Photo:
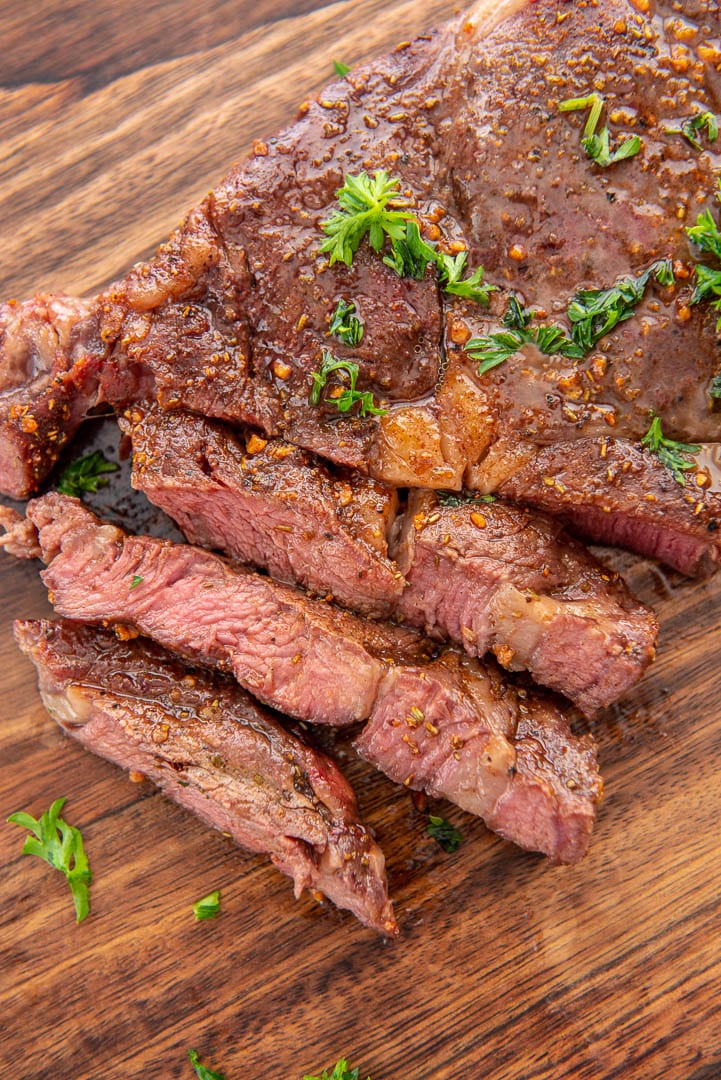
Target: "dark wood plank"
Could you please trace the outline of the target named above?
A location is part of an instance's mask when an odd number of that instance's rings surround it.
[[[553,868],[489,835],[477,820],[446,808],[466,838],[455,855],[444,855],[424,833],[424,817],[384,779],[346,757],[365,814],[386,850],[403,936],[385,945],[344,915],[292,897],[289,884],[262,859],[243,854],[152,791],[63,739],[38,702],[31,666],[13,648],[10,620],[48,611],[35,566],[0,559],[0,818],[21,807],[38,814],[58,795],[68,795],[67,817],[82,828],[95,875],[91,917],[78,928],[64,881],[38,861],[20,856],[21,830],[0,826],[0,1011],[0,1058],[9,1074],[28,1080],[123,1080],[136,1076],[190,1077],[189,1046],[230,1080],[271,1076],[298,1078],[347,1054],[376,1080],[405,1077],[417,1080],[704,1077],[721,1076],[718,868],[721,863],[721,694],[720,581],[690,585],[631,558],[616,557],[641,595],[661,613],[662,641],[658,662],[632,696],[594,723],[608,788],[591,853],[578,868]],[[42,287],[89,293],[150,250],[207,188],[258,137],[291,118],[300,100],[328,77],[333,57],[352,62],[405,38],[449,12],[439,0],[363,0],[322,6],[315,0],[263,0],[257,3],[44,3],[0,9],[0,206],[0,296],[22,296]],[[223,890],[223,912],[216,922],[195,924],[191,903],[215,886]]]

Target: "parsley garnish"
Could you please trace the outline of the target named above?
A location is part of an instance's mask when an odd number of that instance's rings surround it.
[[[392,178],[383,170],[376,170],[371,178],[364,170],[356,176],[345,175],[343,186],[336,193],[341,209],[335,211],[329,219],[320,224],[327,237],[318,250],[330,253],[330,264],[340,261],[351,267],[354,255],[366,234],[374,251],[380,252],[386,235],[392,240],[401,240],[405,232],[405,221],[410,216],[407,212],[388,208],[388,203],[397,195],[400,182],[397,178]]]
[[[612,154],[610,150],[610,133],[607,125],[597,131],[605,99],[596,92],[585,97],[568,99],[559,103],[559,111],[563,112],[590,109],[582,135],[581,144],[585,152],[597,165],[604,168],[636,155],[642,147],[641,139],[636,135],[626,138]]]
[[[666,259],[654,262],[651,267],[635,278],[625,277],[607,290],[581,290],[576,293],[568,307],[568,317],[572,324],[572,339],[585,351],[582,355],[591,351],[598,341],[620,323],[632,317],[635,308],[643,297],[652,274],[663,287],[675,282],[671,261]]]
[[[83,921],[89,913],[89,887],[92,877],[84,850],[82,836],[79,829],[66,823],[59,815],[67,798],[58,798],[38,820],[24,812],[13,813],[7,821],[28,829],[34,835],[26,837],[22,853],[38,856],[54,868],[64,873],[69,884],[73,898],[77,923]]]
[[[720,313],[716,325],[716,332],[721,334],[721,271],[699,264],[696,268],[696,285],[690,300],[691,305],[704,301],[710,301],[712,308]],[[708,208],[698,215],[696,225],[686,229],[689,239],[703,251],[712,255],[721,261],[721,232]],[[716,196],[721,202],[721,178]]]
[[[131,591],[141,584],[143,580],[143,577],[138,575],[134,575],[131,580],[130,586],[129,587],[129,591]]]
[[[683,121],[679,128],[666,128],[666,134],[680,134],[697,150],[702,151],[703,147],[696,136],[705,129],[709,143],[713,142],[718,138],[719,132],[718,120],[714,113],[703,111]]]
[[[321,1077],[304,1075],[303,1080],[359,1080],[361,1070],[357,1067],[352,1069],[347,1059],[341,1058],[336,1063],[331,1072],[324,1070]]]
[[[329,332],[345,344],[351,347],[358,345],[364,335],[364,325],[361,319],[355,314],[356,308],[354,301],[347,301],[341,298],[338,302],[332,315],[329,328]]]
[[[196,1051],[192,1049],[188,1051],[189,1059],[195,1070],[197,1077],[201,1080],[225,1080],[224,1075],[211,1070],[201,1064]]]
[[[648,431],[641,441],[641,445],[655,453],[663,465],[669,470],[676,481],[684,487],[686,482],[684,473],[697,467],[695,461],[688,456],[697,454],[701,448],[697,445],[680,443],[667,438],[663,435],[660,418],[654,415]]]
[[[459,492],[435,491],[439,506],[455,508],[475,502],[491,503],[495,501],[496,497],[491,494],[482,494],[478,492]]]
[[[721,399],[721,373],[713,377],[708,393],[713,399]]]
[[[196,920],[202,921],[214,918],[217,916],[220,910],[220,890],[215,890],[193,904],[193,910]]]
[[[559,354],[570,359],[582,359],[593,349],[599,340],[621,322],[630,318],[643,296],[652,275],[664,287],[675,283],[671,260],[657,260],[646,271],[634,278],[624,278],[609,289],[601,290],[579,290],[570,301],[566,315],[572,324],[570,335],[559,324],[543,325],[533,328],[529,324],[534,314],[521,306],[515,294],[510,294],[508,307],[501,322],[509,329],[469,340],[465,347],[471,357],[479,361],[478,374],[482,375],[503,363],[527,344],[534,344],[542,354],[551,356]]]
[[[450,853],[454,852],[462,841],[462,835],[449,821],[440,816],[429,814],[429,823],[426,830],[428,834],[433,838],[446,853]]]
[[[466,265],[468,255],[465,250],[453,256],[444,253],[421,238],[418,223],[413,219],[406,223],[404,238],[392,240],[392,252],[382,260],[400,276],[410,276],[419,280],[423,278],[427,264],[435,265],[439,284],[449,294],[468,298],[480,303],[487,303],[490,292],[495,290],[495,286],[482,283],[484,271],[481,267],[465,278],[461,277]]]
[[[309,404],[318,405],[321,400],[321,394],[326,385],[328,376],[335,371],[342,371],[348,375],[350,383],[349,388],[343,389],[339,395],[330,399],[336,405],[339,413],[347,413],[354,405],[359,404],[359,415],[363,417],[370,415],[385,415],[387,410],[378,407],[373,404],[373,395],[371,391],[361,392],[356,390],[356,385],[359,373],[359,366],[350,360],[338,360],[327,350],[323,350],[322,361],[320,371],[310,373],[313,380],[313,385],[309,397]]]
[[[95,492],[108,484],[108,480],[103,474],[116,472],[120,467],[115,463],[108,461],[100,451],[95,451],[90,454],[80,458],[71,463],[62,473],[57,485],[57,491],[70,496],[80,497],[83,492]]]
[[[333,65],[335,73],[340,77],[344,77],[350,72],[351,67],[342,62],[337,60],[333,60]]]

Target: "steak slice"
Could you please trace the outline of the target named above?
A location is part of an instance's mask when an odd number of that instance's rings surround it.
[[[559,740],[557,760],[548,758],[551,771],[578,756],[578,744],[557,707],[531,693],[502,717],[485,707],[507,693],[511,701],[516,692],[504,685],[495,668],[449,652],[434,664],[429,663],[423,640],[413,631],[363,620],[251,572],[233,568],[217,555],[147,537],[129,537],[117,528],[102,523],[76,499],[54,493],[30,502],[27,516],[38,529],[38,541],[48,568],[42,573],[53,604],[60,615],[115,627],[124,639],[140,632],[190,659],[230,670],[243,685],[271,705],[308,721],[342,724],[369,717],[372,725],[398,699],[400,715],[412,715],[437,685],[445,710],[481,710],[475,719],[483,738],[475,745],[482,746],[492,737],[502,741],[507,772],[504,798],[527,805],[527,785],[518,783],[518,797],[507,786],[516,771],[515,727],[526,714],[542,727],[548,708],[565,737]],[[508,833],[520,846],[532,847],[543,838],[545,853],[555,860],[580,857],[587,844],[600,787],[592,744],[584,742],[585,780],[579,787],[587,809],[581,838],[570,848],[556,846],[561,834],[538,821],[524,840],[522,811]],[[492,817],[496,801],[487,797],[485,789],[499,785],[494,758],[481,755],[474,758],[479,811]],[[446,795],[452,799],[456,778],[461,791],[467,787],[467,763],[451,754],[445,782]],[[543,817],[565,816],[562,792],[546,786],[548,797],[537,809]],[[399,722],[390,724],[397,753],[406,753],[408,735]]]
[[[361,756],[403,785],[451,800],[469,812],[481,816],[489,828],[522,847],[546,853],[554,863],[574,863],[586,853],[603,785],[596,769],[596,745],[590,736],[574,737],[563,714],[552,700],[511,687],[493,667],[449,651],[422,669],[407,666],[391,670],[382,683],[373,715],[354,744]]]
[[[721,558],[721,494],[699,487],[692,470],[685,486],[681,486],[652,452],[619,439],[582,439],[572,444],[555,444],[540,451],[533,460],[500,485],[499,492],[505,497],[534,506],[560,517],[577,533],[600,543],[620,546],[658,560],[687,575],[705,577],[716,569]]]
[[[185,413],[164,413],[156,408],[146,412],[133,408],[120,423],[133,440],[133,485],[173,518],[191,543],[221,550],[233,558],[267,570],[275,580],[302,585],[320,597],[329,594],[340,603],[367,615],[386,616],[392,613],[403,588],[402,576],[388,556],[387,537],[399,503],[396,492],[364,476],[330,468],[322,461],[282,440],[266,440],[247,432],[244,438],[221,424]]]
[[[589,715],[612,703],[639,679],[654,656],[658,624],[652,612],[632,596],[618,575],[606,570],[584,548],[565,535],[560,524],[544,516],[497,502],[451,500],[458,505],[443,505],[434,492],[412,491],[394,552],[408,583],[397,612],[433,636],[444,636],[461,643],[469,655],[480,656],[492,649],[501,664],[511,670],[528,670],[538,682],[566,695]]]
[[[359,818],[354,793],[333,760],[287,729],[234,683],[218,673],[189,669],[153,642],[119,641],[114,633],[64,621],[55,624],[44,620],[15,622],[15,640],[36,666],[43,703],[62,729],[88,749],[125,769],[144,773],[172,799],[252,852],[267,852],[278,869],[293,879],[296,898],[306,889],[320,890],[339,907],[352,911],[362,923],[387,935],[398,932],[387,890],[384,856]]]

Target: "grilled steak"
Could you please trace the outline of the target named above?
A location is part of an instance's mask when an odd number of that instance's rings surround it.
[[[320,890],[338,906],[352,911],[366,925],[387,934],[398,932],[387,892],[384,855],[359,819],[355,796],[334,761],[288,730],[231,681],[218,674],[189,669],[152,642],[119,641],[114,633],[67,622],[15,622],[15,639],[37,668],[41,694],[48,711],[64,730],[90,750],[126,769],[144,773],[168,796],[251,851],[268,853],[276,867],[293,879],[296,897],[305,889]]]
[[[256,427],[396,485],[492,490],[521,467],[542,476],[544,446],[601,438],[607,432],[635,444],[648,428],[650,410],[661,416],[666,436],[691,442],[718,439],[718,418],[708,392],[718,368],[712,313],[691,301],[695,257],[684,229],[716,186],[713,146],[697,148],[677,132],[690,110],[716,110],[714,71],[702,82],[707,47],[721,31],[716,5],[698,5],[688,13],[683,45],[672,38],[675,21],[630,14],[625,0],[570,6],[559,20],[555,3],[503,3],[488,20],[470,14],[329,86],[286,131],[260,145],[194,210],[153,261],[138,266],[97,300],[97,331],[87,351],[105,354],[99,394],[119,407],[150,393],[167,409],[184,408]],[[320,255],[321,225],[332,213],[343,176],[377,168],[399,177],[401,201],[417,215],[425,236],[447,252],[468,251],[468,267],[482,263],[498,290],[488,312],[472,301],[441,292],[429,267],[419,279],[398,276],[364,240],[349,267]],[[651,274],[621,318],[576,359],[526,343],[482,376],[464,347],[470,337],[502,331],[511,293],[536,314],[531,326],[554,325],[570,333],[569,303],[579,290],[603,290],[648,272],[661,258],[674,262],[676,285]],[[340,415],[332,393],[313,405],[308,397],[325,348],[358,364],[358,388],[386,406],[385,416]],[[633,133],[641,134],[640,152],[603,169],[580,145],[585,115],[559,111],[559,102],[601,89],[613,149]],[[350,347],[327,336],[331,315],[339,298],[353,300],[366,328],[361,342]],[[36,483],[45,465],[42,424],[33,437],[26,489]],[[678,484],[667,495],[680,515],[687,494]],[[711,536],[702,567],[718,559],[716,536]],[[11,444],[22,418],[8,415],[6,438]],[[584,527],[595,538],[598,514],[587,513]],[[643,529],[616,532],[632,543]],[[13,332],[7,332],[3,352],[14,352]],[[673,556],[672,545],[658,543],[657,551]],[[620,497],[610,481],[607,502]]]
[[[251,434],[242,439],[227,427],[187,413],[163,413],[155,408],[146,414],[134,408],[120,424],[133,438],[133,485],[174,519],[190,542],[221,550],[241,562],[265,568],[275,580],[302,585],[320,596],[330,595],[340,603],[366,614],[386,616],[392,613],[403,588],[402,576],[388,556],[387,536],[395,517],[398,500],[395,491],[366,477],[332,469],[315,457],[281,440],[266,440]]]
[[[502,665],[512,670],[527,669],[539,683],[565,694],[589,715],[614,701],[636,682],[653,658],[658,623],[650,610],[632,597],[618,576],[605,570],[589,553],[565,535],[558,522],[502,503],[462,502],[456,506],[441,505],[435,493],[416,491],[411,494],[395,554],[408,583],[397,610],[408,622],[461,643],[470,655],[481,656],[491,648]]]
[[[233,568],[219,557],[203,551],[145,537],[129,537],[116,527],[101,524],[78,500],[52,493],[29,504],[28,517],[37,528],[42,557],[49,564],[42,575],[56,610],[67,617],[115,626],[123,638],[142,633],[191,659],[229,669],[244,686],[271,705],[301,719],[339,724],[369,717],[372,727],[380,717],[388,733],[381,748],[368,753],[373,761],[396,776],[396,758],[411,752],[409,729],[419,716],[431,724],[422,734],[446,752],[442,791],[452,800],[456,788],[467,806],[469,784],[476,790],[476,812],[493,820],[498,799],[506,801],[504,834],[522,846],[541,849],[555,861],[575,861],[586,849],[600,792],[593,741],[576,739],[556,705],[532,693],[523,697],[501,680],[496,668],[449,652],[429,663],[422,640],[412,631],[362,620],[249,571]],[[527,773],[519,767],[525,756],[525,734],[516,752],[516,730],[526,718],[543,730],[547,716],[561,736],[547,738],[552,752],[531,762]],[[472,750],[464,755],[454,743],[456,715],[475,727]],[[577,762],[584,776],[574,781],[578,800],[569,816],[564,782],[568,762]],[[527,820],[528,785],[535,791],[541,784],[546,800],[538,800],[538,821]],[[566,831],[548,823],[568,818]],[[544,774],[557,774],[555,788]],[[440,781],[433,779],[432,790],[441,790]]]

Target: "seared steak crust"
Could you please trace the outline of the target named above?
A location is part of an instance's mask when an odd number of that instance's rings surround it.
[[[231,681],[218,674],[188,668],[151,641],[119,641],[114,633],[68,622],[15,622],[15,640],[36,666],[42,698],[49,712],[65,731],[90,750],[128,770],[142,772],[174,800],[251,851],[268,853],[278,869],[292,878],[297,898],[304,889],[320,890],[338,906],[352,911],[363,923],[385,934],[398,932],[387,890],[383,853],[359,819],[354,793],[333,760],[290,731]]]

